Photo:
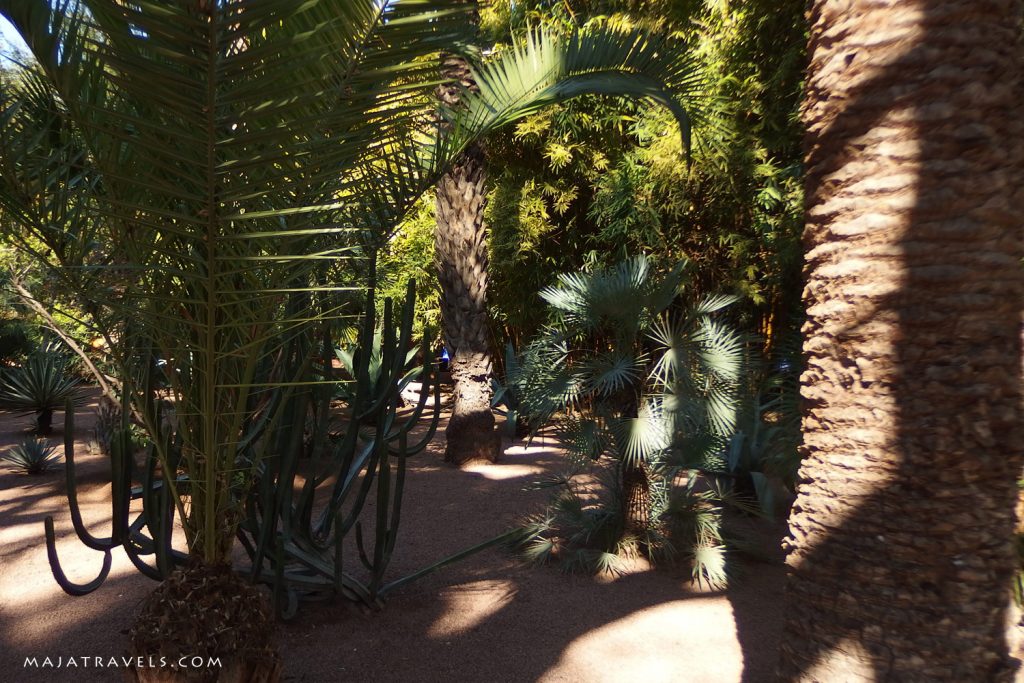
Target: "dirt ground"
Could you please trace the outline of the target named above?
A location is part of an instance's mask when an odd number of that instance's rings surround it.
[[[400,589],[381,612],[369,613],[342,602],[309,606],[277,630],[286,681],[423,682],[495,682],[650,683],[770,681],[779,637],[783,574],[780,559],[746,564],[728,592],[704,591],[691,584],[685,571],[654,570],[640,563],[625,576],[598,578],[565,576],[550,568],[527,568],[502,550],[489,550]],[[50,574],[43,537],[43,518],[54,515],[61,561],[72,580],[89,581],[101,567],[102,554],[86,548],[75,538],[66,504],[63,470],[32,478],[0,466],[0,682],[119,680],[120,672],[89,667],[39,669],[25,666],[26,658],[118,657],[127,649],[126,631],[141,599],[156,585],[136,572],[122,552],[115,552],[108,582],[89,596],[71,597],[61,591]],[[457,470],[441,463],[443,433],[428,451],[411,461],[401,531],[390,575],[396,578],[505,530],[519,516],[537,508],[547,494],[522,488],[540,474],[560,468],[560,455],[549,441],[510,445],[500,463]],[[109,533],[109,488],[103,484],[105,460],[94,444],[90,405],[79,418],[75,436],[83,515],[95,536]],[[0,451],[23,439],[29,419],[0,416]],[[767,547],[775,548],[779,525],[764,525],[761,534]],[[53,439],[63,439],[59,412]]]

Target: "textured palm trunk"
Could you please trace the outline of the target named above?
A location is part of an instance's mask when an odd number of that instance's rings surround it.
[[[1020,139],[1016,47],[1019,8],[1014,0],[816,0],[811,6],[810,62],[804,113],[807,130],[806,304],[804,397],[804,462],[790,524],[788,601],[779,674],[786,681],[1000,681],[1011,677],[1004,627],[1013,556],[1015,480],[1021,470],[1021,300]]]
[[[650,481],[644,463],[623,465],[621,477],[623,495],[622,502],[622,515],[625,534],[642,538],[649,524],[650,518]]]
[[[436,192],[436,256],[441,292],[441,311],[445,337],[451,353],[450,365],[453,384],[452,414],[446,430],[447,442],[445,460],[459,464],[473,460],[497,460],[499,439],[494,430],[494,418],[491,409],[491,359],[489,350],[487,309],[488,259],[484,218],[485,200],[485,167],[482,149],[473,144],[439,183]],[[443,78],[469,88],[474,87],[468,66],[463,59],[448,54],[442,61]],[[448,106],[458,106],[459,87],[451,86],[439,88],[439,96]]]

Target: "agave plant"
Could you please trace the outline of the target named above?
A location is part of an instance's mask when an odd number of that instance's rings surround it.
[[[779,503],[778,491],[792,492],[799,459],[797,448],[799,440],[799,413],[795,406],[797,394],[790,377],[777,375],[764,379],[764,386],[756,389],[742,400],[736,429],[731,436],[725,451],[726,472],[733,480],[733,489],[737,494],[756,500],[763,514],[773,516]]]
[[[642,551],[653,557],[686,554],[695,560],[696,574],[717,585],[724,580],[721,535],[717,528],[721,507],[707,489],[695,488],[701,470],[720,469],[723,448],[736,423],[737,392],[744,351],[743,338],[715,316],[733,300],[728,297],[710,297],[693,306],[673,306],[685,281],[683,265],[659,274],[646,257],[635,257],[610,268],[559,276],[558,284],[540,293],[551,309],[555,320],[543,337],[533,343],[531,353],[545,361],[532,363],[530,412],[556,419],[558,436],[577,469],[556,482],[560,492],[549,523],[536,519],[533,555],[561,544],[570,565],[586,566],[585,557],[601,560],[591,568],[610,567],[607,555]],[[603,497],[598,508],[586,510],[570,483],[574,476],[591,462],[603,464]],[[679,523],[684,509],[695,522],[688,525]],[[687,483],[681,490],[675,484],[681,476]]]
[[[406,390],[410,384],[422,374],[423,367],[414,365],[414,360],[421,350],[417,348],[401,349],[388,353],[383,347],[383,328],[378,328],[374,333],[370,347],[365,352],[369,354],[367,366],[367,377],[370,393],[376,395],[383,389],[381,384],[385,376],[385,357],[398,353],[404,358],[401,365],[402,373],[397,384],[397,390],[400,394]],[[360,349],[358,344],[341,345],[335,349],[335,354],[343,370],[353,379],[357,376]],[[351,402],[355,397],[355,386],[349,382],[339,384],[338,397]]]
[[[5,370],[0,376],[0,409],[36,415],[35,434],[46,435],[52,431],[52,419],[54,411],[64,406],[69,399],[74,405],[80,405],[84,399],[78,379],[66,375],[66,357],[54,347],[49,345],[31,354],[21,366]]]
[[[0,455],[0,459],[12,467],[28,475],[37,475],[46,473],[60,461],[60,455],[56,451],[56,446],[43,439],[29,438]]]

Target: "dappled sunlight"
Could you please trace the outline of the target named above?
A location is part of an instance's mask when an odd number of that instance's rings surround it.
[[[40,543],[40,547],[31,548],[10,561],[6,561],[4,577],[0,581],[0,600],[5,601],[4,612],[8,619],[31,615],[44,608],[59,608],[61,603],[74,599],[63,591],[52,576],[47,560],[45,547]],[[69,580],[78,583],[83,583],[92,579],[99,573],[103,562],[103,553],[82,547],[82,552],[64,552],[61,557],[62,566]],[[112,563],[108,581],[131,576],[141,576],[126,557],[119,557],[118,549],[112,552]],[[70,550],[70,544],[77,542],[74,538],[58,539],[58,552]],[[105,586],[97,589],[97,595],[105,590]]]
[[[507,606],[516,595],[515,585],[510,580],[482,580],[460,585],[457,591],[448,592],[445,596],[446,608],[427,632],[428,637],[438,639],[448,638],[465,634],[480,626]]]
[[[568,644],[559,660],[540,677],[540,683],[551,683],[573,680],[591,683],[610,683],[624,681],[642,681],[646,683],[677,683],[681,681],[713,681],[740,680],[743,668],[742,658],[711,658],[701,654],[708,651],[739,652],[732,608],[715,593],[651,606],[583,634]]]
[[[77,584],[87,583],[98,575],[103,565],[104,553],[85,547],[74,530],[64,487],[64,472],[59,472],[42,481],[26,483],[21,475],[4,473],[6,487],[0,491],[3,521],[0,525],[0,608],[3,619],[3,644],[8,650],[40,655],[40,647],[52,648],[57,632],[79,643],[89,643],[93,654],[118,654],[121,646],[110,629],[96,631],[94,624],[125,621],[137,608],[138,602],[157,584],[139,574],[120,546],[112,550],[111,569],[103,585],[92,594],[72,598],[61,589],[52,575],[47,556],[43,519],[50,514],[54,517],[57,555],[62,569],[70,581]],[[106,468],[105,457],[80,448],[78,480],[87,479],[89,483],[78,487],[78,501],[85,528],[96,538],[109,537],[112,529],[109,481],[104,481]],[[141,500],[132,502],[132,518],[141,510]],[[184,541],[179,524],[175,534],[176,547]],[[125,604],[123,612],[112,606]]]
[[[552,439],[536,439],[534,443],[528,445],[525,443],[519,443],[510,446],[504,450],[505,456],[514,456],[519,457],[523,456],[538,457],[559,457],[560,453]]]
[[[52,575],[48,561],[43,525],[39,518],[4,527],[0,533],[4,571],[0,575],[0,604],[9,623],[17,624],[20,618],[25,618],[28,623],[41,611],[58,609],[72,598],[63,592]],[[89,582],[98,574],[103,564],[103,553],[86,547],[77,537],[66,509],[55,515],[56,547],[61,566],[70,581],[77,583]],[[127,577],[134,577],[137,583],[151,587],[155,584],[140,576],[120,546],[112,551],[111,569],[106,582],[89,598],[76,598],[77,601],[109,601],[114,595],[101,596],[109,590],[108,584]],[[109,505],[91,504],[83,507],[82,513],[88,530],[96,537],[110,536]],[[11,628],[13,634],[26,642],[43,634],[28,628]],[[180,546],[181,532],[179,528],[175,537]]]
[[[857,636],[851,636],[843,639],[828,650],[821,651],[818,655],[818,659],[803,674],[805,680],[816,681],[842,680],[853,681],[873,681],[877,679],[870,653],[858,643]],[[925,661],[921,657],[916,657],[918,665],[924,665]]]
[[[110,572],[103,586],[90,595],[74,598],[64,593],[51,575],[40,529],[40,543],[15,557],[5,556],[3,573],[0,577],[0,603],[5,624],[5,645],[27,649],[52,641],[54,629],[66,632],[78,623],[109,615],[111,607],[131,594],[130,609],[134,610],[138,600],[157,584],[139,575],[121,549],[114,550]],[[58,538],[58,549],[65,572],[71,581],[84,582],[93,579],[102,567],[103,554],[82,546],[72,534]],[[104,635],[104,641],[110,641],[110,633]]]
[[[462,467],[463,471],[477,474],[489,480],[498,481],[539,475],[546,471],[542,467],[533,465],[511,464],[472,463]]]

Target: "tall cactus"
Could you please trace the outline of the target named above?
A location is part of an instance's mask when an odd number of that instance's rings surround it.
[[[397,542],[408,458],[423,451],[436,432],[441,394],[430,360],[428,342],[424,340],[420,398],[410,410],[400,413],[400,378],[406,374],[406,353],[412,339],[415,292],[411,282],[396,326],[388,299],[381,317],[381,367],[379,380],[370,382],[371,347],[377,325],[373,292],[369,292],[353,367],[354,398],[349,402],[347,427],[333,443],[328,432],[328,416],[337,381],[332,370],[333,346],[325,336],[319,358],[308,337],[296,339],[290,351],[297,366],[320,376],[299,390],[277,390],[268,401],[275,406],[286,401],[285,410],[256,410],[248,428],[253,437],[243,441],[236,458],[249,466],[256,442],[273,438],[271,455],[256,464],[256,479],[247,490],[237,486],[237,495],[244,500],[244,517],[236,534],[251,563],[239,570],[272,587],[278,616],[293,616],[300,600],[336,594],[369,605],[380,605],[384,594],[410,577],[386,585],[384,576]],[[110,538],[94,538],[84,526],[77,502],[73,435],[74,413],[70,404],[65,411],[65,449],[69,507],[75,532],[85,545],[104,554],[102,570],[94,580],[83,584],[72,583],[61,570],[52,516],[44,521],[50,567],[59,585],[71,595],[83,595],[100,587],[109,573],[112,550],[121,545],[135,566],[148,577],[161,580],[189,557],[171,548],[175,515],[180,503],[173,495],[188,496],[188,479],[178,474],[174,458],[157,474],[157,445],[166,453],[176,453],[174,431],[160,416],[160,406],[153,396],[154,371],[144,378],[152,424],[161,425],[152,436],[139,486],[131,486],[136,467],[126,422],[114,435],[111,452],[112,530]],[[310,414],[313,418],[311,473],[298,494],[294,494]],[[359,580],[346,570],[345,538],[353,531],[358,558],[369,573],[369,580]],[[364,533],[362,517],[371,494],[376,508],[372,534]],[[130,522],[130,501],[142,500],[142,511]],[[411,431],[426,418],[426,432],[414,439]],[[280,424],[260,424],[261,417],[274,413]],[[428,411],[428,397],[432,391],[434,400]],[[454,558],[419,572],[418,576]],[[176,476],[171,487],[167,476]]]
[[[369,371],[376,325],[372,292],[368,301],[357,350],[354,356],[354,399],[350,402],[347,427],[336,443],[328,448],[328,424],[324,418],[314,424],[313,472],[296,498],[293,487],[300,449],[285,449],[261,468],[238,535],[250,558],[253,578],[273,585],[278,614],[286,617],[293,613],[300,598],[339,593],[347,598],[371,605],[378,604],[385,587],[383,579],[396,544],[408,457],[423,451],[436,431],[439,414],[440,392],[429,358],[429,345],[424,342],[420,399],[408,414],[399,414],[401,378],[406,374],[406,352],[411,342],[414,308],[414,292],[411,284],[397,327],[393,320],[391,302],[386,300],[382,317],[380,377],[371,382]],[[345,537],[354,531],[359,559],[369,572],[369,581],[361,581],[345,570]],[[376,495],[373,543],[369,550],[361,519],[371,494]],[[410,443],[411,431],[423,419],[431,390],[434,398],[426,433]],[[320,372],[329,377],[333,350],[325,347]],[[321,395],[314,414],[326,416],[331,396]],[[313,396],[292,396],[297,405],[312,402]],[[303,430],[306,423],[295,419],[288,429]],[[298,407],[295,414],[304,416],[305,408]],[[327,490],[325,483],[333,478],[334,484]]]

